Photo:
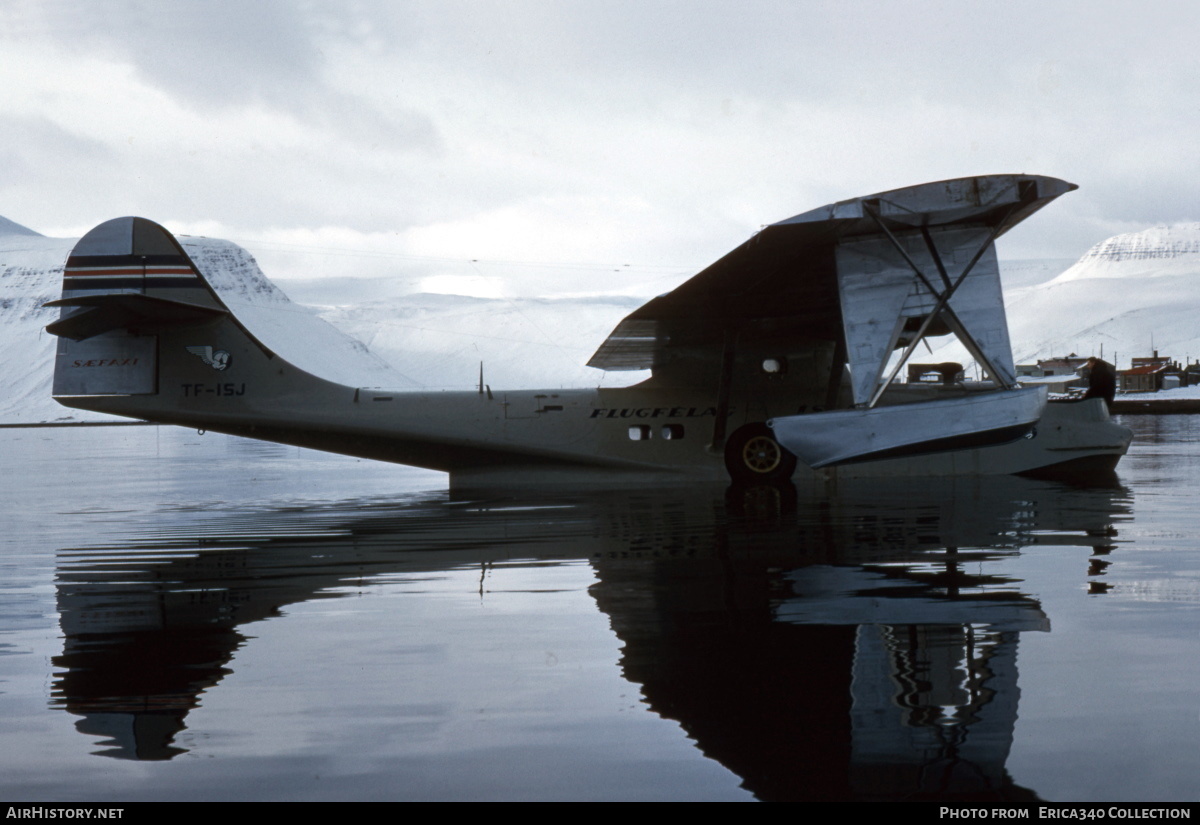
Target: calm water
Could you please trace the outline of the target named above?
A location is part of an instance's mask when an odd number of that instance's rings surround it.
[[[829,492],[730,494],[721,489],[476,501],[452,501],[437,474],[180,430],[143,427],[0,430],[0,508],[0,797],[8,800],[277,799],[835,799],[1196,800],[1200,793],[1200,525],[1193,491],[1200,488],[1200,418],[1133,417],[1137,438],[1116,479],[1086,489],[1010,478],[958,484],[856,485]]]

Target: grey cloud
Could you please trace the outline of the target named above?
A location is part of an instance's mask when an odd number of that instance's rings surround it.
[[[285,0],[176,0],[168,4],[146,0],[117,0],[108,3],[52,2],[33,11],[42,15],[43,33],[75,51],[95,51],[132,64],[145,81],[192,107],[215,114],[232,107],[257,106],[288,113],[298,121],[311,123],[351,141],[378,147],[435,151],[441,141],[430,118],[399,103],[379,110],[367,98],[332,87],[326,76],[330,52],[348,48],[381,48],[377,29],[367,19],[354,16],[355,5],[299,4]],[[388,30],[386,48],[394,47],[402,32],[395,25]],[[388,82],[387,78],[362,77],[363,84]]]

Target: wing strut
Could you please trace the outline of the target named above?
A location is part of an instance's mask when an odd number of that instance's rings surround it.
[[[718,388],[718,395],[712,441],[710,449],[717,451],[723,450],[725,442],[733,373],[735,349],[737,337],[737,332],[726,328],[724,335],[724,340]]]
[[[946,287],[941,292],[936,288],[916,264],[870,203],[863,201],[863,211],[875,222],[921,282],[938,300],[932,311],[926,315],[919,329],[886,379],[878,387],[866,407],[873,408],[922,340],[933,321],[944,311],[954,331],[975,358],[979,360],[996,381],[1005,389],[1012,389],[1013,383],[1009,378],[996,368],[949,305],[950,299],[998,236],[1010,215],[1024,203],[1022,199],[1014,203],[1004,220],[994,223],[988,237],[979,248],[955,281],[951,283],[938,251],[926,227],[922,227],[921,231],[932,258]]]
[[[847,353],[847,347],[844,335],[837,337],[834,347],[826,390],[825,410],[833,410],[837,408],[842,380],[846,369]]]

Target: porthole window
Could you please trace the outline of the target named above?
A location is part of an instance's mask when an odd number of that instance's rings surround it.
[[[786,370],[786,360],[781,357],[771,357],[763,360],[761,367],[763,372],[769,375],[782,375]]]
[[[631,425],[628,432],[630,440],[638,441],[641,440],[647,440],[651,438],[651,429],[649,425]]]
[[[662,426],[661,431],[661,437],[666,440],[678,440],[684,438],[684,427],[680,424],[667,424]]]

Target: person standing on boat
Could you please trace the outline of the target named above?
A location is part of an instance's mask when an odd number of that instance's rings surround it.
[[[1085,365],[1088,379],[1088,389],[1083,398],[1104,398],[1107,406],[1111,407],[1115,396],[1116,386],[1116,371],[1114,366],[1103,360],[1095,357],[1090,357]]]

